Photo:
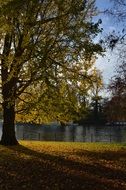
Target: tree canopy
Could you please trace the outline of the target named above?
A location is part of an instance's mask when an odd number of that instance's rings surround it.
[[[93,23],[92,18],[95,13],[95,1],[93,0],[86,1],[78,0],[64,0],[66,1],[58,0],[49,1],[51,0],[8,0],[4,1],[0,1],[0,26],[1,24],[0,32],[1,44],[1,72],[2,90],[3,112],[3,133],[1,143],[4,144],[16,144],[17,142],[14,131],[15,111],[16,100],[21,99],[22,94],[25,94],[30,85],[31,87],[41,81],[48,86],[56,86],[58,80],[60,75],[62,76],[66,70],[72,70],[74,65],[81,59],[87,60],[91,60],[97,53],[101,53],[102,49],[98,43],[94,43],[93,39],[100,31],[99,26],[100,22],[96,23]],[[67,75],[68,79],[69,75]]]

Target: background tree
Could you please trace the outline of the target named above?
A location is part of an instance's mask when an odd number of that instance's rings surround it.
[[[110,0],[110,1],[112,4],[112,8],[106,10],[105,13],[106,11],[109,15],[110,13],[110,16],[114,17],[114,20],[116,18],[119,22],[122,21],[120,22],[124,21],[125,23],[126,13],[126,0],[115,0],[117,1],[113,0]]]
[[[101,101],[102,103],[102,98],[101,94],[100,94],[104,87],[103,84],[102,74],[101,74],[100,70],[96,69],[98,70],[94,69],[94,81],[92,85],[91,92],[92,97],[91,98],[91,104],[93,108],[93,112],[92,114],[94,123],[98,123],[102,120],[101,116],[102,118],[102,107],[101,103],[102,105]]]
[[[102,122],[103,122],[103,110],[102,106],[103,107],[102,103],[103,99],[101,95],[101,93],[103,89],[104,85],[103,84],[103,80],[102,75],[100,71],[101,70],[99,70],[94,67],[92,70],[92,77],[93,77],[90,84],[88,92],[88,111],[85,118],[83,117],[82,121],[81,122],[81,123],[85,123],[85,122],[90,124],[90,123],[94,124],[98,124]]]
[[[117,64],[115,72],[116,72],[115,76],[112,78],[109,84],[108,88],[111,93],[111,96],[107,104],[106,110],[107,114],[107,117],[109,121],[122,121],[126,120],[126,116],[125,118],[126,112],[126,93],[125,95],[126,89],[126,63],[125,59],[126,55],[126,33],[125,29],[126,25],[125,21],[126,19],[126,0],[121,0],[113,1],[115,0],[110,0],[113,6],[111,9],[106,10],[107,14],[109,14],[118,24],[122,23],[123,27],[118,32],[118,29],[114,31],[109,35],[107,37],[107,43],[109,47],[113,50],[117,49],[116,50],[118,58]]]
[[[126,45],[126,29],[125,31],[126,25],[126,21],[125,23],[126,17],[126,0],[110,0],[110,1],[112,5],[110,9],[105,10],[105,13],[110,16],[110,17],[116,21],[117,24],[122,23],[122,27],[118,27],[117,30],[113,30],[106,38],[107,45],[112,49],[118,44],[118,45],[121,44]],[[122,29],[119,29],[120,28]]]
[[[124,62],[119,65],[117,70],[117,74],[114,76],[109,85],[109,89],[111,93],[111,97],[107,104],[106,109],[107,117],[109,121],[125,121],[126,119],[126,63],[124,59]]]
[[[56,72],[62,72],[63,68],[70,68],[78,60],[83,57],[86,59],[90,59],[95,53],[100,53],[102,49],[99,44],[95,44],[92,40],[99,32],[99,23],[93,23],[91,19],[95,10],[95,1],[91,0],[87,1],[77,0],[75,1],[71,0],[59,1],[55,0],[51,1],[43,0],[7,0],[0,3],[0,23],[1,27],[0,31],[1,43],[1,70],[3,109],[3,130],[1,144],[8,145],[13,145],[18,143],[15,136],[15,129],[14,125],[15,119],[15,104],[17,100],[26,89],[31,85],[35,84],[40,80],[44,81],[49,86],[54,85],[56,79],[57,80],[59,75],[54,75],[54,69]]]

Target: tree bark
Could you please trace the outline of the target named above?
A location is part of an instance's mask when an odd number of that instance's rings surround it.
[[[4,43],[3,53],[3,57],[1,61],[1,71],[2,85],[2,89],[3,107],[3,122],[2,137],[0,143],[0,144],[5,145],[14,145],[18,144],[15,133],[15,103],[16,97],[17,81],[17,77],[16,73],[17,69],[15,67],[15,61],[9,66],[7,61],[8,59],[9,54],[11,50],[12,40],[12,34],[8,32],[5,36]],[[11,71],[15,71],[16,72],[11,72]]]
[[[16,85],[16,81],[15,77],[11,77],[13,78],[4,84],[3,82],[2,92],[3,98],[3,126],[2,137],[0,143],[0,144],[5,145],[14,145],[18,144],[18,142],[16,138],[15,131],[15,103]]]
[[[9,145],[17,145],[18,143],[17,138],[16,140],[15,129],[15,105],[11,102],[9,106],[9,102],[5,102],[4,104],[3,102],[3,126],[2,137],[0,143],[0,144],[8,146]]]
[[[9,80],[5,80],[5,76],[7,76],[7,72],[6,70],[2,68],[2,88],[3,106],[3,120],[2,137],[0,143],[0,144],[8,146],[9,145],[17,145],[18,143],[17,138],[16,140],[15,129],[15,109],[16,91],[16,80],[15,76],[11,76],[13,77]]]

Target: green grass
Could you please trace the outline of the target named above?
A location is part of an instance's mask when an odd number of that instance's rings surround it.
[[[45,142],[20,141],[20,145],[16,146],[12,146],[8,147],[0,146],[0,190],[19,190],[23,189],[30,190],[69,190],[73,189],[78,190],[126,190],[126,146],[119,144],[86,143]]]

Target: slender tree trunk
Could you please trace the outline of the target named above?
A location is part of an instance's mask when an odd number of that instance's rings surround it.
[[[8,102],[4,102],[6,103],[3,103],[3,126],[2,137],[0,143],[0,144],[8,146],[6,145],[14,145],[18,144],[18,142],[16,138],[15,131],[15,105],[11,102],[10,106]]]

